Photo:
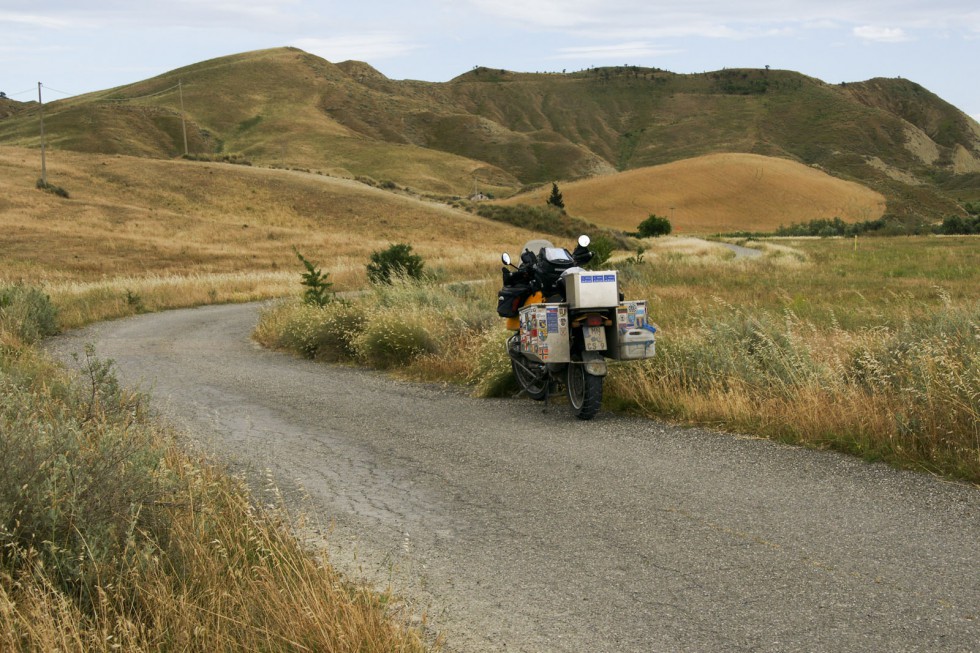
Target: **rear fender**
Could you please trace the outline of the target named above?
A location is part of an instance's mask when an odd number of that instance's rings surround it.
[[[586,373],[593,376],[602,377],[607,375],[607,363],[602,352],[588,351],[582,352],[582,358]]]

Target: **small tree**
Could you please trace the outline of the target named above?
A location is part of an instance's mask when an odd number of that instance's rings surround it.
[[[323,307],[333,300],[331,288],[333,284],[327,281],[329,273],[324,273],[317,267],[309,261],[294,247],[293,249],[299,259],[303,264],[307,271],[302,274],[302,285],[306,287],[303,296],[304,303],[310,305]]]
[[[564,210],[565,206],[562,195],[557,184],[553,182],[551,194],[546,203],[559,209]]]
[[[638,235],[643,238],[650,237],[656,237],[670,234],[672,230],[671,222],[666,218],[651,214],[648,218],[639,224],[638,229]]]
[[[394,244],[385,250],[374,251],[371,255],[371,261],[367,266],[367,272],[370,282],[374,284],[391,284],[393,276],[414,279],[421,279],[423,275],[424,262],[420,255],[412,254],[412,246],[405,244]]]
[[[612,239],[604,235],[599,235],[592,239],[589,248],[593,255],[593,257],[586,266],[590,269],[597,270],[603,267],[610,258],[612,253],[615,248],[615,244]]]

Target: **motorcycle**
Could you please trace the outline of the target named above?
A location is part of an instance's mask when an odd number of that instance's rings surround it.
[[[507,350],[515,376],[522,393],[535,400],[546,401],[564,385],[570,405],[577,418],[591,420],[600,410],[604,381],[608,371],[607,360],[634,360],[654,356],[656,327],[648,323],[645,300],[626,301],[618,286],[617,270],[589,271],[583,268],[593,257],[588,236],[582,235],[572,253],[545,240],[534,240],[524,245],[518,267],[507,253],[501,254],[503,285],[498,296],[498,314],[507,320],[507,328],[515,332],[507,341]]]

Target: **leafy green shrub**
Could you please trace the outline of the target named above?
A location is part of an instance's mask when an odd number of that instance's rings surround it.
[[[670,234],[672,230],[671,222],[666,218],[652,214],[638,225],[638,235],[643,238],[652,237],[656,237]]]
[[[382,369],[406,365],[422,354],[436,352],[438,348],[437,340],[429,333],[428,325],[416,321],[410,314],[397,312],[381,312],[365,323],[363,332],[357,337],[355,344],[359,357],[370,365]]]
[[[606,235],[600,235],[592,239],[589,249],[593,253],[593,257],[588,264],[589,269],[597,270],[602,268],[609,259],[613,251],[616,247],[614,241]]]
[[[961,234],[965,235],[972,234],[980,234],[980,215],[976,214],[972,214],[966,217],[954,216],[947,216],[941,224],[934,229],[937,234],[951,235]]]
[[[372,284],[391,284],[393,279],[397,277],[420,280],[423,275],[424,262],[421,256],[412,253],[412,247],[407,244],[394,244],[384,250],[378,250],[371,254],[371,261],[367,266],[367,275]]]
[[[27,344],[35,343],[42,338],[56,334],[59,329],[57,321],[57,311],[47,295],[35,288],[18,284],[0,288],[0,329],[13,333]]]

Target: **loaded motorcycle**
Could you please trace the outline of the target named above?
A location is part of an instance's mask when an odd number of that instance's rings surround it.
[[[572,253],[545,240],[529,241],[522,250],[519,267],[513,264],[508,253],[501,254],[503,286],[498,296],[498,315],[507,319],[507,328],[516,332],[507,340],[507,350],[515,377],[523,393],[542,402],[557,393],[561,385],[565,385],[569,402],[576,416],[584,420],[592,419],[600,408],[604,380],[607,373],[607,359],[632,360],[653,357],[655,350],[655,327],[647,322],[646,301],[625,301],[619,290],[617,270],[589,271],[582,268],[593,258],[589,236],[582,235]]]

